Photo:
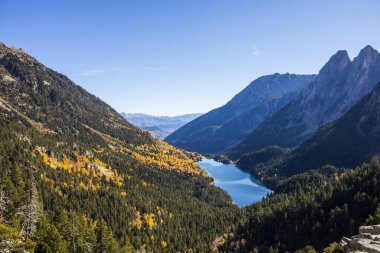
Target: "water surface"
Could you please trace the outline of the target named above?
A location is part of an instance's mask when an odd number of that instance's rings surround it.
[[[203,168],[209,175],[215,179],[215,185],[226,191],[231,197],[234,203],[239,206],[242,207],[253,203],[259,201],[269,193],[272,192],[262,184],[256,179],[252,177],[249,173],[245,172],[240,169],[234,164],[225,164],[216,161],[212,159],[203,158],[202,161],[198,162],[199,166]]]

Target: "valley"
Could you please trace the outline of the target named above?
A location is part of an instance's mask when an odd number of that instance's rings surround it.
[[[327,252],[344,252],[338,242],[345,234],[349,236],[357,233],[359,226],[367,223],[375,224],[370,217],[380,203],[376,193],[380,190],[378,184],[379,154],[379,117],[380,53],[370,46],[365,46],[351,62],[346,51],[339,51],[331,57],[316,76],[288,75],[261,76],[225,105],[205,114],[184,126],[165,139],[176,146],[202,153],[211,153],[209,157],[223,157],[224,161],[233,160],[241,168],[273,191],[265,198],[257,203],[256,192],[250,192],[248,197],[244,192],[239,192],[237,198],[233,195],[239,191],[242,183],[253,184],[250,180],[235,181],[234,177],[239,177],[241,171],[235,171],[235,164],[224,165],[208,160],[200,164],[212,176],[217,175],[216,185],[227,191],[235,199],[237,204],[241,206],[240,197],[245,201],[243,212],[248,220],[233,233],[225,235],[223,242],[217,248],[222,251],[241,252],[295,252],[308,252],[332,250]],[[278,85],[285,87],[297,86],[296,82],[289,82],[290,77],[308,80],[297,92],[293,93],[283,105],[271,108],[272,112],[264,115],[255,109],[251,110],[249,102],[266,93],[265,101],[272,101],[273,94],[260,91],[263,79],[267,90]],[[252,130],[234,144],[225,146],[221,149],[216,142],[223,143],[216,133],[247,114],[263,117],[259,123],[253,123],[247,120],[243,121]],[[231,130],[223,132],[224,141],[229,138],[233,139],[243,127],[237,127]],[[222,175],[222,181],[218,181],[219,171]],[[247,96],[248,90],[252,90],[252,94]],[[247,206],[249,198],[253,204]],[[244,113],[236,113],[244,108]]]
[[[380,164],[376,156],[380,151],[378,147],[380,84],[362,96],[340,118],[321,126],[311,138],[295,148],[272,146],[251,150],[246,144],[251,137],[218,154],[202,154],[177,148],[164,141],[153,138],[148,132],[140,130],[128,122],[112,108],[74,83],[66,77],[46,67],[24,51],[0,44],[1,105],[0,110],[2,151],[1,155],[0,220],[0,247],[9,250],[17,248],[24,252],[81,252],[87,250],[101,252],[245,252],[249,251],[270,252],[292,252],[302,248],[321,251],[325,248],[339,249],[339,238],[355,235],[362,224],[374,225],[377,221],[380,189]],[[321,83],[323,73],[336,65],[337,53],[317,76],[298,77],[312,82],[284,100],[285,105],[272,108],[258,128],[285,112],[313,88]],[[372,68],[377,68],[379,53],[372,48],[366,47],[355,62],[359,70],[355,72],[363,84],[365,80],[380,79]],[[298,76],[274,74],[274,86],[281,85],[282,79],[287,82]],[[176,131],[182,132],[195,122],[207,120],[208,114],[204,114]],[[206,156],[225,161],[231,159],[238,163],[223,164]],[[261,86],[254,81],[249,87]]]
[[[319,1],[173,1],[39,1],[1,0],[0,8],[0,253],[380,253],[380,57],[379,48],[380,2],[375,0]]]

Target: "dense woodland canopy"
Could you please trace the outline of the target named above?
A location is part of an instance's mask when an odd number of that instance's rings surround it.
[[[200,175],[196,176],[173,171],[161,170],[151,166],[144,166],[125,158],[126,156],[119,153],[99,154],[94,151],[93,156],[84,156],[88,161],[78,170],[65,169],[65,162],[70,164],[68,157],[80,164],[79,154],[89,152],[82,146],[67,150],[62,146],[56,147],[54,140],[44,138],[45,136],[12,120],[1,118],[1,179],[0,204],[1,238],[5,241],[15,238],[18,248],[36,247],[36,252],[78,252],[92,252],[98,247],[105,247],[94,252],[130,252],[126,249],[143,247],[156,251],[193,250],[208,251],[209,242],[239,221],[238,209],[229,203],[229,197],[219,189],[209,185],[210,179]],[[37,143],[45,147],[46,153],[56,157],[62,157],[62,163],[55,168],[44,161],[45,157],[29,143]],[[109,177],[99,172],[95,162],[103,160],[110,166],[123,179],[119,181],[113,174]],[[20,233],[29,217],[31,227],[25,236]]]
[[[343,236],[351,236],[358,233],[359,226],[366,222],[369,216],[377,212],[377,218],[371,217],[367,223],[376,223],[379,219],[377,208],[379,204],[380,188],[380,160],[374,160],[369,164],[365,164],[354,169],[340,169],[330,166],[293,176],[287,179],[280,184],[274,194],[260,202],[245,208],[248,222],[239,227],[235,234],[226,237],[225,244],[219,249],[237,252],[250,252],[255,249],[264,252],[291,252],[309,245],[321,251],[331,243],[340,241]]]

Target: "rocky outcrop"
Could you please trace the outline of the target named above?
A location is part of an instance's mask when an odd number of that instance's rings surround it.
[[[372,226],[364,226],[360,227],[359,231],[359,235],[356,235],[350,238],[343,237],[340,244],[343,248],[344,252],[351,253],[355,252],[380,253],[380,225],[374,225]]]

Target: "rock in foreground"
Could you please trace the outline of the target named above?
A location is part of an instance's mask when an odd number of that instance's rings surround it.
[[[374,225],[372,226],[364,226],[360,227],[359,231],[359,235],[356,235],[350,238],[343,237],[340,243],[344,250],[344,252],[361,252],[376,253],[380,253],[380,225]]]

